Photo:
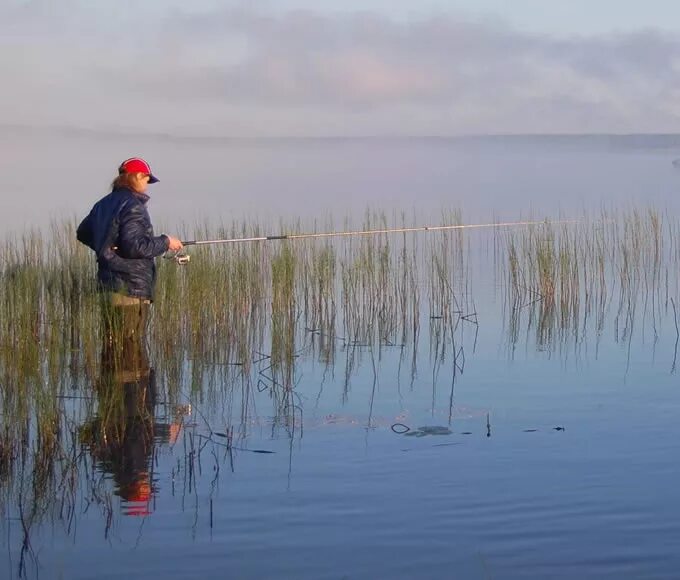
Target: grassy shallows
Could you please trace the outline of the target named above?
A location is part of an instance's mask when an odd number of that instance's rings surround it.
[[[430,355],[438,365],[448,351],[461,373],[464,357],[452,337],[461,320],[477,323],[471,236],[483,235],[493,240],[493,258],[482,253],[482,267],[505,293],[506,325],[511,345],[519,340],[521,320],[534,330],[540,348],[584,335],[586,321],[594,320],[600,335],[607,312],[613,310],[618,337],[630,337],[638,308],[646,315],[656,334],[657,322],[674,310],[680,290],[680,226],[675,218],[652,210],[632,211],[583,219],[577,224],[542,224],[476,235],[453,231],[424,234],[387,234],[337,239],[263,242],[194,248],[190,264],[183,268],[170,260],[159,260],[158,287],[147,339],[166,403],[177,403],[188,381],[193,395],[210,400],[205,386],[220,387],[227,405],[237,405],[239,397],[246,417],[255,385],[252,378],[266,381],[282,425],[294,427],[299,407],[294,400],[295,364],[302,343],[310,343],[321,361],[331,366],[339,348],[348,353],[344,373],[351,374],[363,347],[398,347],[412,354],[413,376],[422,321],[429,321]],[[80,424],[97,425],[109,439],[113,428],[120,430],[120,401],[93,395],[102,378],[102,339],[105,335],[95,282],[96,263],[90,251],[76,242],[74,223],[56,224],[47,232],[31,231],[0,241],[0,488],[16,500],[27,538],[29,526],[58,504],[62,519],[73,513],[78,466],[86,460],[80,449],[84,433],[66,417],[81,414]],[[196,228],[193,237],[200,239],[259,235],[261,226],[236,223],[229,228]],[[368,214],[361,230],[404,225],[405,219],[388,221],[383,215]],[[442,223],[461,223],[459,213],[442,215]],[[309,231],[298,224],[280,229],[286,233]],[[81,401],[67,414],[63,409],[72,400]],[[85,423],[96,412],[101,423]]]

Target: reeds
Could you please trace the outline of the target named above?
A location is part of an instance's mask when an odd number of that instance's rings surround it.
[[[668,315],[669,296],[678,296],[677,222],[650,208],[644,212],[634,209],[628,212],[605,212],[595,218],[584,217],[578,224],[553,225],[549,223],[506,232],[507,257],[504,263],[510,317],[525,316],[536,329],[537,344],[551,347],[556,335],[562,344],[570,340],[578,344],[587,334],[589,320],[594,322],[597,336],[601,335],[606,314],[613,309],[617,340],[628,341],[631,335],[637,309],[641,307],[643,318],[656,336],[660,318]]]
[[[302,408],[296,394],[298,358],[302,352],[332,369],[341,352],[346,397],[351,377],[366,355],[374,366],[384,349],[398,348],[400,364],[410,353],[411,377],[415,377],[421,325],[426,323],[434,377],[445,359],[453,360],[453,382],[463,369],[465,354],[455,332],[479,320],[473,282],[479,275],[472,270],[470,236],[460,231],[425,234],[375,235],[343,239],[268,242],[195,248],[190,265],[182,268],[170,260],[159,260],[157,294],[147,338],[160,392],[168,407],[197,400],[206,405],[221,403],[227,416],[239,415],[241,430],[227,426],[233,438],[244,437],[256,391],[267,391],[271,399],[273,424],[295,434],[302,427]],[[0,490],[22,519],[29,555],[31,526],[51,512],[69,526],[75,509],[74,489],[85,481],[90,499],[111,519],[111,497],[83,451],[87,436],[82,427],[95,414],[108,437],[125,427],[116,398],[102,398],[94,387],[102,382],[102,322],[95,282],[95,264],[90,252],[75,241],[74,223],[54,224],[48,233],[30,231],[0,242]],[[608,314],[613,314],[616,339],[629,342],[640,313],[654,335],[680,293],[680,225],[671,216],[653,210],[608,212],[573,224],[543,224],[492,233],[496,272],[505,293],[507,339],[511,350],[519,342],[521,328],[533,329],[537,348],[547,351],[581,343],[594,327],[595,337],[601,337]],[[257,224],[236,223],[213,230],[200,226],[191,233],[196,239],[260,235],[264,228]],[[367,211],[361,230],[406,225],[405,218]],[[310,230],[298,224],[279,225],[283,234]],[[463,223],[459,212],[443,214],[444,223]]]
[[[421,320],[430,319],[431,343],[445,344],[437,334],[442,319],[453,329],[459,318],[476,316],[468,240],[461,230],[427,235],[376,235],[339,240],[255,243],[196,248],[190,266],[180,267],[170,260],[160,260],[157,293],[149,340],[162,382],[170,387],[170,400],[177,400],[186,376],[190,378],[190,390],[201,390],[206,383],[226,385],[252,373],[254,361],[266,352],[281,383],[291,387],[290,367],[299,346],[310,340],[324,362],[331,364],[337,347],[417,345]],[[606,312],[615,307],[619,335],[623,340],[630,335],[634,309],[640,308],[653,329],[669,309],[669,297],[678,296],[679,225],[668,216],[652,210],[627,212],[609,213],[574,224],[553,225],[548,223],[494,233],[494,253],[505,252],[505,259],[498,261],[508,301],[509,325],[517,315],[535,321],[538,342],[549,346],[555,337],[579,339],[584,333],[584,321],[593,320],[600,333]],[[87,249],[75,242],[74,223],[54,224],[49,233],[31,232],[8,238],[0,247],[0,398],[4,417],[29,418],[33,391],[63,396],[65,385],[94,381],[98,373],[100,327],[93,260]],[[195,231],[195,237],[229,237],[259,235],[263,227],[239,223],[213,231]],[[361,227],[367,229],[403,224],[406,220],[368,212]],[[448,224],[462,221],[456,212],[442,216]],[[281,227],[284,233],[301,232],[300,223]],[[427,298],[427,315],[420,302],[423,296]]]

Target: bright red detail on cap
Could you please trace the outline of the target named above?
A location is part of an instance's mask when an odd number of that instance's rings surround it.
[[[140,158],[131,158],[126,160],[120,165],[119,170],[120,173],[142,173],[151,174],[151,170],[149,164],[144,160]]]
[[[144,173],[150,175],[149,183],[156,183],[160,180],[151,173],[150,165],[143,159],[139,158],[129,158],[122,163],[119,168],[119,174],[128,173]]]

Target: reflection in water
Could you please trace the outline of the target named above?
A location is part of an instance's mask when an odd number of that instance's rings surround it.
[[[303,436],[319,427],[351,425],[369,432],[399,422],[440,425],[453,434],[473,434],[450,427],[461,415],[478,421],[480,435],[500,440],[504,424],[492,415],[495,392],[480,388],[472,410],[457,401],[463,375],[484,378],[484,364],[479,365],[478,338],[491,371],[508,368],[489,351],[505,343],[511,358],[518,352],[562,357],[570,362],[596,353],[604,335],[630,348],[633,335],[646,331],[655,339],[671,327],[676,349],[680,339],[674,302],[679,292],[680,233],[659,240],[653,225],[618,230],[556,231],[546,225],[494,239],[494,254],[507,256],[497,262],[505,300],[475,303],[467,242],[460,236],[440,236],[419,247],[416,241],[361,240],[343,245],[221,250],[184,270],[164,265],[163,292],[147,338],[148,304],[106,305],[103,321],[89,294],[76,281],[84,278],[73,255],[56,256],[44,272],[35,267],[40,251],[19,263],[10,256],[0,261],[0,405],[4,421],[0,430],[0,509],[10,528],[7,544],[19,554],[19,573],[26,572],[25,557],[39,553],[42,530],[53,529],[56,536],[74,536],[78,517],[103,524],[105,537],[120,514],[145,515],[159,511],[155,501],[161,494],[181,498],[208,495],[211,520],[197,516],[208,504],[195,502],[196,521],[211,522],[221,465],[236,471],[244,457],[266,457],[265,452],[289,453],[289,481]],[[191,424],[168,410],[189,401],[196,414]],[[496,309],[504,307],[503,334],[497,334]],[[170,446],[171,459],[160,457],[161,445]]]
[[[127,515],[147,515],[151,513],[152,500],[156,489],[153,473],[154,445],[161,443],[175,443],[182,423],[164,423],[156,421],[155,412],[157,401],[155,371],[150,367],[146,341],[146,332],[149,304],[137,300],[134,304],[116,305],[108,303],[103,306],[103,336],[100,379],[95,388],[98,401],[98,414],[82,426],[79,432],[81,441],[87,445],[100,470],[112,475],[116,488],[115,492],[123,501],[123,513]]]

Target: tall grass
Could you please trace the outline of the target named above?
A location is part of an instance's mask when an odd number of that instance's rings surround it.
[[[553,225],[548,223],[506,232],[507,257],[501,266],[505,271],[507,296],[512,326],[520,315],[535,321],[537,343],[547,346],[553,345],[556,337],[563,343],[570,340],[579,343],[585,336],[593,320],[597,336],[601,335],[606,314],[613,311],[617,339],[625,342],[631,338],[638,308],[642,310],[642,318],[656,335],[660,319],[669,314],[669,298],[678,294],[677,222],[666,214],[650,209],[643,211],[633,209],[627,212],[602,212],[601,216],[583,218],[578,224]]]
[[[400,361],[409,359],[414,378],[423,322],[429,326],[428,344],[435,371],[447,357],[454,359],[454,375],[463,369],[465,354],[456,338],[456,330],[479,319],[473,283],[470,236],[461,230],[424,235],[388,234],[329,240],[306,240],[196,247],[189,265],[181,268],[171,260],[159,260],[157,291],[148,337],[160,393],[168,408],[191,400],[226,405],[229,417],[236,408],[244,425],[250,415],[255,390],[269,391],[275,424],[293,433],[300,427],[302,409],[295,392],[298,357],[304,350],[332,369],[340,352],[344,354],[345,389],[365,356],[374,364],[385,348],[400,348]],[[46,232],[30,231],[4,239],[0,246],[0,489],[19,511],[26,540],[24,555],[30,555],[30,528],[49,512],[69,526],[75,509],[74,487],[93,467],[82,447],[82,425],[96,413],[103,428],[123,428],[115,399],[103,399],[93,387],[102,382],[102,322],[95,282],[95,264],[90,252],[75,241],[74,223],[59,223]],[[616,339],[629,342],[640,314],[653,335],[679,295],[680,226],[672,216],[651,209],[610,212],[572,224],[545,224],[493,232],[494,264],[505,297],[507,341],[514,349],[524,328],[534,331],[537,347],[546,350],[580,344],[592,329],[601,337],[608,314],[614,315]],[[258,236],[264,229],[260,224],[236,223],[212,230],[199,224],[190,237],[211,238]],[[369,229],[408,225],[405,218],[367,211],[360,228]],[[86,475],[91,497],[109,518],[112,501],[100,479]],[[282,233],[309,231],[297,223],[280,225]],[[444,213],[442,222],[463,223],[459,212]],[[185,440],[189,454],[194,453],[193,439]]]

